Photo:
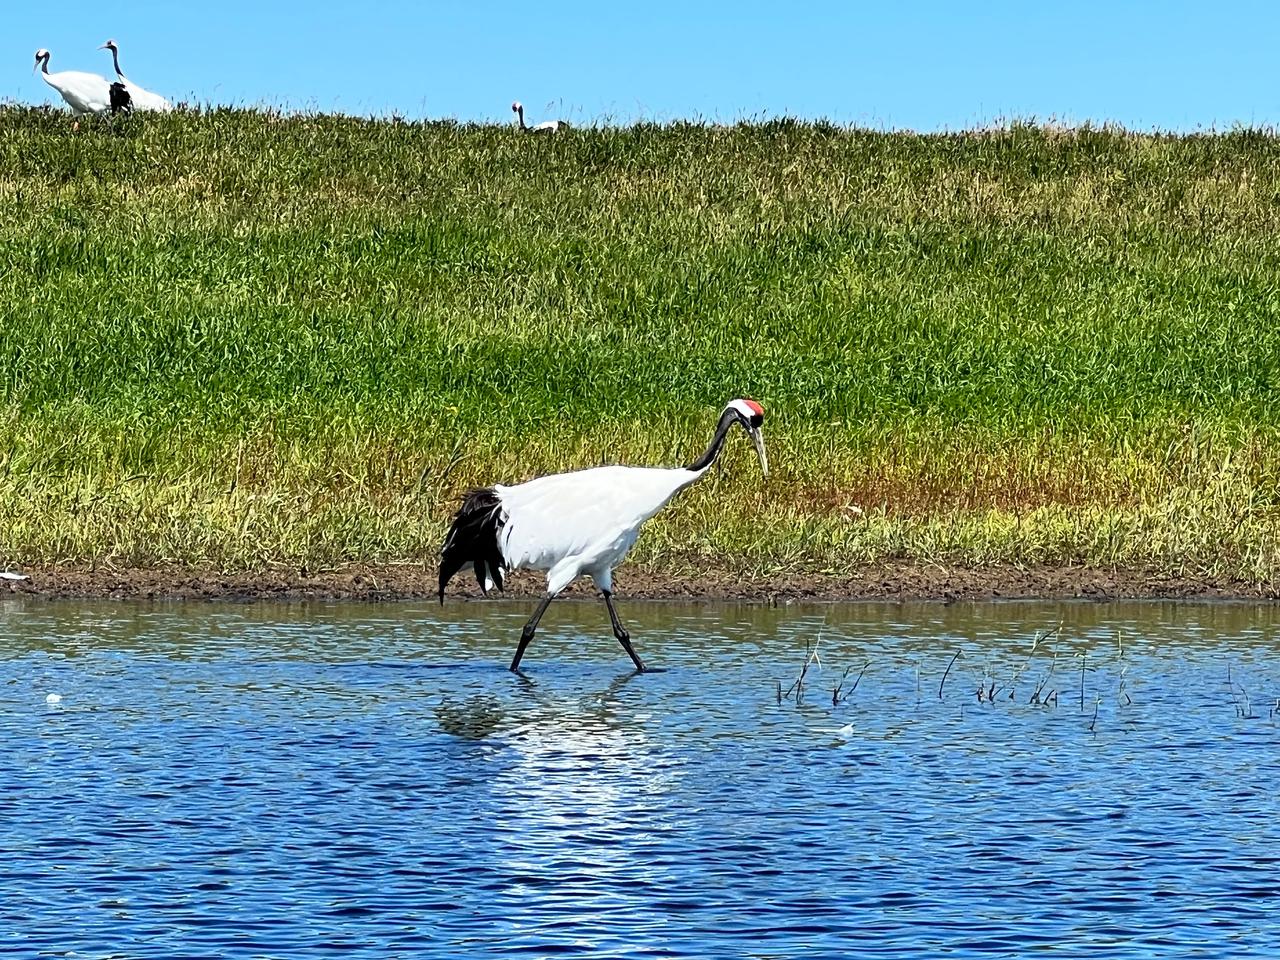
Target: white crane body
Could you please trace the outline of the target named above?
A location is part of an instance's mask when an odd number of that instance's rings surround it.
[[[516,485],[502,485],[470,491],[454,518],[442,551],[439,585],[441,603],[449,579],[469,562],[483,591],[502,588],[506,570],[531,569],[547,571],[546,595],[524,631],[510,669],[515,670],[546,606],[578,576],[589,575],[603,594],[617,638],[640,671],[644,669],[620,623],[612,603],[612,573],[637,540],[642,524],[661,510],[673,496],[703,476],[717,458],[728,431],[737,422],[752,437],[766,477],[769,470],[760,429],[765,414],[756,402],[739,398],[726,405],[710,445],[699,459],[686,467],[668,468],[605,466],[541,477]]]
[[[129,95],[133,109],[140,111],[161,112],[171,112],[173,108],[171,103],[164,97],[146,90],[131,81],[120,79]]]
[[[50,54],[49,50],[41,49],[36,52],[35,61],[41,68],[42,77],[49,86],[56,90],[76,115],[106,113],[112,109],[111,84],[106,78],[90,73],[78,71],[66,71],[50,72],[48,68]]]
[[[547,592],[557,595],[580,574],[589,574],[602,590],[611,590],[611,570],[620,563],[637,540],[641,525],[663,508],[675,494],[701,476],[701,471],[621,466],[604,466],[538,478],[515,486],[496,485],[494,489],[506,518],[497,542],[507,569],[548,570]]]
[[[556,133],[570,129],[570,124],[563,120],[547,120],[531,126],[526,125],[524,117],[524,109],[522,103],[515,101],[512,105],[512,111],[517,114],[519,128],[522,132],[534,134],[547,134]]]

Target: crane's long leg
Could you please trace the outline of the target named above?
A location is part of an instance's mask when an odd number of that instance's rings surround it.
[[[530,619],[523,628],[520,641],[509,669],[513,672],[517,672],[520,663],[526,649],[533,637],[539,622],[550,603],[554,598],[554,594],[548,594],[541,601]]]
[[[645,666],[635,651],[631,643],[629,634],[621,624],[612,600],[612,595],[610,591],[602,591],[605,602],[610,616],[614,634],[635,665],[637,672],[645,672]]]

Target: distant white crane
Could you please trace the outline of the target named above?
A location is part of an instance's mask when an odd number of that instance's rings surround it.
[[[512,111],[516,113],[518,117],[519,128],[524,132],[536,134],[556,133],[570,129],[569,122],[562,120],[547,120],[532,126],[526,126],[524,118],[524,109],[521,102],[515,100],[512,104]]]
[[[110,50],[113,58],[114,69],[119,82],[123,84],[131,101],[130,105],[132,109],[141,111],[170,112],[173,108],[171,103],[164,97],[147,90],[127,78],[121,70],[119,63],[119,54],[117,42],[111,38],[98,48]]]
[[[612,601],[612,572],[636,541],[641,525],[665,506],[674,495],[702,477],[714,463],[733,424],[738,423],[752,439],[766,478],[769,467],[761,431],[764,409],[751,399],[734,399],[725,407],[712,440],[701,457],[686,467],[664,468],[605,466],[541,477],[515,486],[498,485],[469,492],[455,516],[442,549],[438,588],[441,604],[449,579],[469,561],[483,590],[502,589],[504,571],[525,568],[547,571],[547,592],[524,627],[510,669],[515,672],[550,602],[582,573],[591,577],[604,596],[614,634],[639,671],[645,669],[619,619]]]
[[[35,64],[41,68],[44,81],[59,93],[75,114],[100,114],[124,108],[127,104],[121,102],[121,97],[128,97],[122,84],[113,84],[102,76],[81,71],[65,71],[50,73],[48,66],[51,52],[42,48],[35,52]]]

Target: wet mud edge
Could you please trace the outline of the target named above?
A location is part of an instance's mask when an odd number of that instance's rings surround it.
[[[686,576],[624,565],[616,572],[616,590],[619,598],[658,600],[775,602],[784,601],[1074,599],[1226,599],[1273,600],[1280,596],[1280,584],[1194,578],[1141,569],[1104,569],[1085,567],[959,566],[895,562],[861,566],[836,574],[788,574],[760,580],[710,576]],[[386,601],[434,598],[437,590],[435,565],[353,565],[315,571],[284,568],[231,572],[181,567],[142,569],[59,566],[23,569],[29,580],[16,582],[0,581],[0,595],[63,598],[259,600],[329,600]],[[518,598],[540,595],[544,579],[535,572],[520,572],[509,577],[505,597]],[[473,580],[459,577],[450,586],[447,600],[474,600],[482,596]],[[586,597],[595,595],[589,579],[574,583],[564,595]]]

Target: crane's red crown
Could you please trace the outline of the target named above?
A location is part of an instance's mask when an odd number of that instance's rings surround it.
[[[744,427],[748,426],[753,429],[757,429],[762,425],[764,418],[764,412],[762,406],[754,400],[742,398],[731,400],[726,408],[726,412],[732,409],[742,420]]]

